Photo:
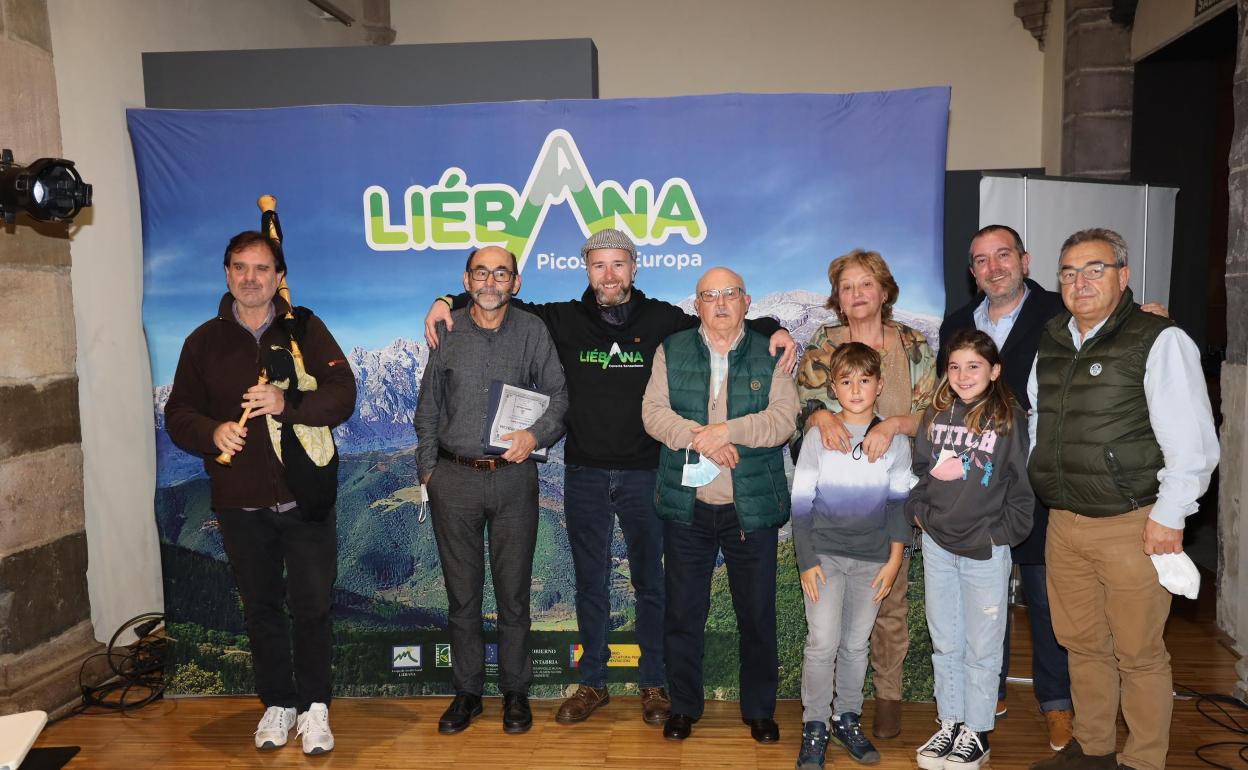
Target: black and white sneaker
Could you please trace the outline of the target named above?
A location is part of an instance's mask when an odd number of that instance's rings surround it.
[[[959,735],[963,724],[949,720],[941,721],[941,727],[929,740],[918,749],[916,759],[917,765],[924,770],[944,770],[946,757],[950,755],[953,750],[956,739]]]
[[[986,732],[977,732],[963,725],[955,741],[951,752],[945,757],[944,764],[945,770],[979,770],[980,766],[988,759],[989,753],[988,737]]]

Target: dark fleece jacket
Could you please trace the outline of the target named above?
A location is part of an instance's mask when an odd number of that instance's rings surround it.
[[[173,442],[188,452],[202,457],[211,483],[213,509],[267,507],[294,501],[295,497],[285,483],[282,467],[274,452],[262,417],[249,421],[245,446],[227,467],[214,462],[219,451],[213,442],[213,433],[219,424],[240,418],[244,391],[256,384],[261,368],[261,350],[273,344],[289,349],[290,337],[276,320],[265,332],[258,345],[252,333],[233,318],[233,296],[226,292],[220,303],[217,316],[196,328],[184,343],[165,411],[166,428]],[[311,315],[301,345],[306,371],[318,381],[317,390],[305,393],[297,408],[289,398],[279,421],[315,426],[334,426],[346,420],[354,411],[356,392],[354,375],[338,344],[320,319]],[[275,318],[281,318],[288,310],[288,304],[274,296]]]

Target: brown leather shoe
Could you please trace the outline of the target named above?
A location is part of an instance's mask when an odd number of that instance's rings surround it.
[[[582,684],[578,686],[577,690],[563,702],[556,714],[556,721],[565,724],[569,724],[581,722],[588,718],[593,711],[610,701],[607,688],[593,688]]]
[[[872,733],[875,738],[886,739],[897,737],[901,730],[901,702],[897,700],[885,700],[877,698],[875,702],[875,709],[872,727]]]
[[[671,702],[664,688],[646,687],[641,689],[641,702],[643,714],[643,719],[646,724],[658,726],[664,724],[670,716]]]
[[[1073,738],[1073,711],[1067,710],[1051,710],[1044,713],[1048,728],[1050,747],[1055,751],[1059,751],[1067,745]]]
[[[1036,762],[1030,766],[1031,770],[1117,770],[1116,755],[1112,752],[1105,755],[1088,755],[1084,753],[1082,747],[1076,739],[1071,738],[1067,745],[1050,758]]]

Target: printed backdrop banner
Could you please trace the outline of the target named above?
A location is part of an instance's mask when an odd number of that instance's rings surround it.
[[[167,615],[177,644],[176,692],[248,693],[252,681],[241,612],[212,512],[202,461],[175,448],[164,431],[163,410],[183,339],[214,314],[225,287],[221,253],[232,234],[259,227],[258,195],[274,194],[279,202],[293,299],[321,316],[348,355],[358,381],[358,409],[335,433],[342,456],[338,519],[340,549],[336,603],[336,688],[342,694],[446,692],[449,684],[446,601],[431,525],[422,512],[414,465],[412,417],[427,351],[422,332],[424,315],[436,296],[460,291],[465,256],[472,247],[500,243],[519,256],[525,300],[541,302],[579,298],[587,283],[578,248],[588,235],[607,226],[623,229],[639,244],[638,287],[691,311],[694,284],[707,267],[726,264],[741,273],[754,300],[751,315],[775,315],[803,342],[834,317],[825,307],[828,261],[858,246],[882,252],[902,288],[895,316],[934,338],[944,303],[941,251],[948,88],[879,93],[702,96],[660,99],[543,101],[424,107],[335,106],[231,111],[131,110],[128,115],[143,205],[144,319],[155,384],[158,479],[156,514],[163,547]],[[535,674],[545,686],[577,681],[574,584],[562,511],[562,447],[541,470],[541,518],[532,592]],[[780,618],[785,694],[796,695],[804,621],[788,533],[781,543]],[[735,694],[736,631],[722,574],[715,579],[707,683],[720,696]],[[631,591],[624,548],[617,531],[613,588],[613,681],[636,681]],[[486,580],[487,630],[492,630],[493,594]]]

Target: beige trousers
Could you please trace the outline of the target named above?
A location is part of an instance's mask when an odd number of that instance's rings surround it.
[[[876,698],[883,700],[902,700],[903,665],[908,651],[909,633],[907,622],[908,603],[908,575],[911,557],[906,556],[889,595],[882,601],[870,639],[870,661],[873,672],[873,684]]]
[[[1162,637],[1172,597],[1161,585],[1150,557],[1143,552],[1143,529],[1150,507],[1105,518],[1085,517],[1066,510],[1051,509],[1046,546],[1047,580],[1053,627],[1058,641],[1068,649],[1072,698],[1075,712],[1074,735],[1087,755],[1112,754],[1116,747],[1116,719],[1120,707],[1130,733],[1117,761],[1136,770],[1162,770],[1166,763],[1173,702],[1170,658]]]

